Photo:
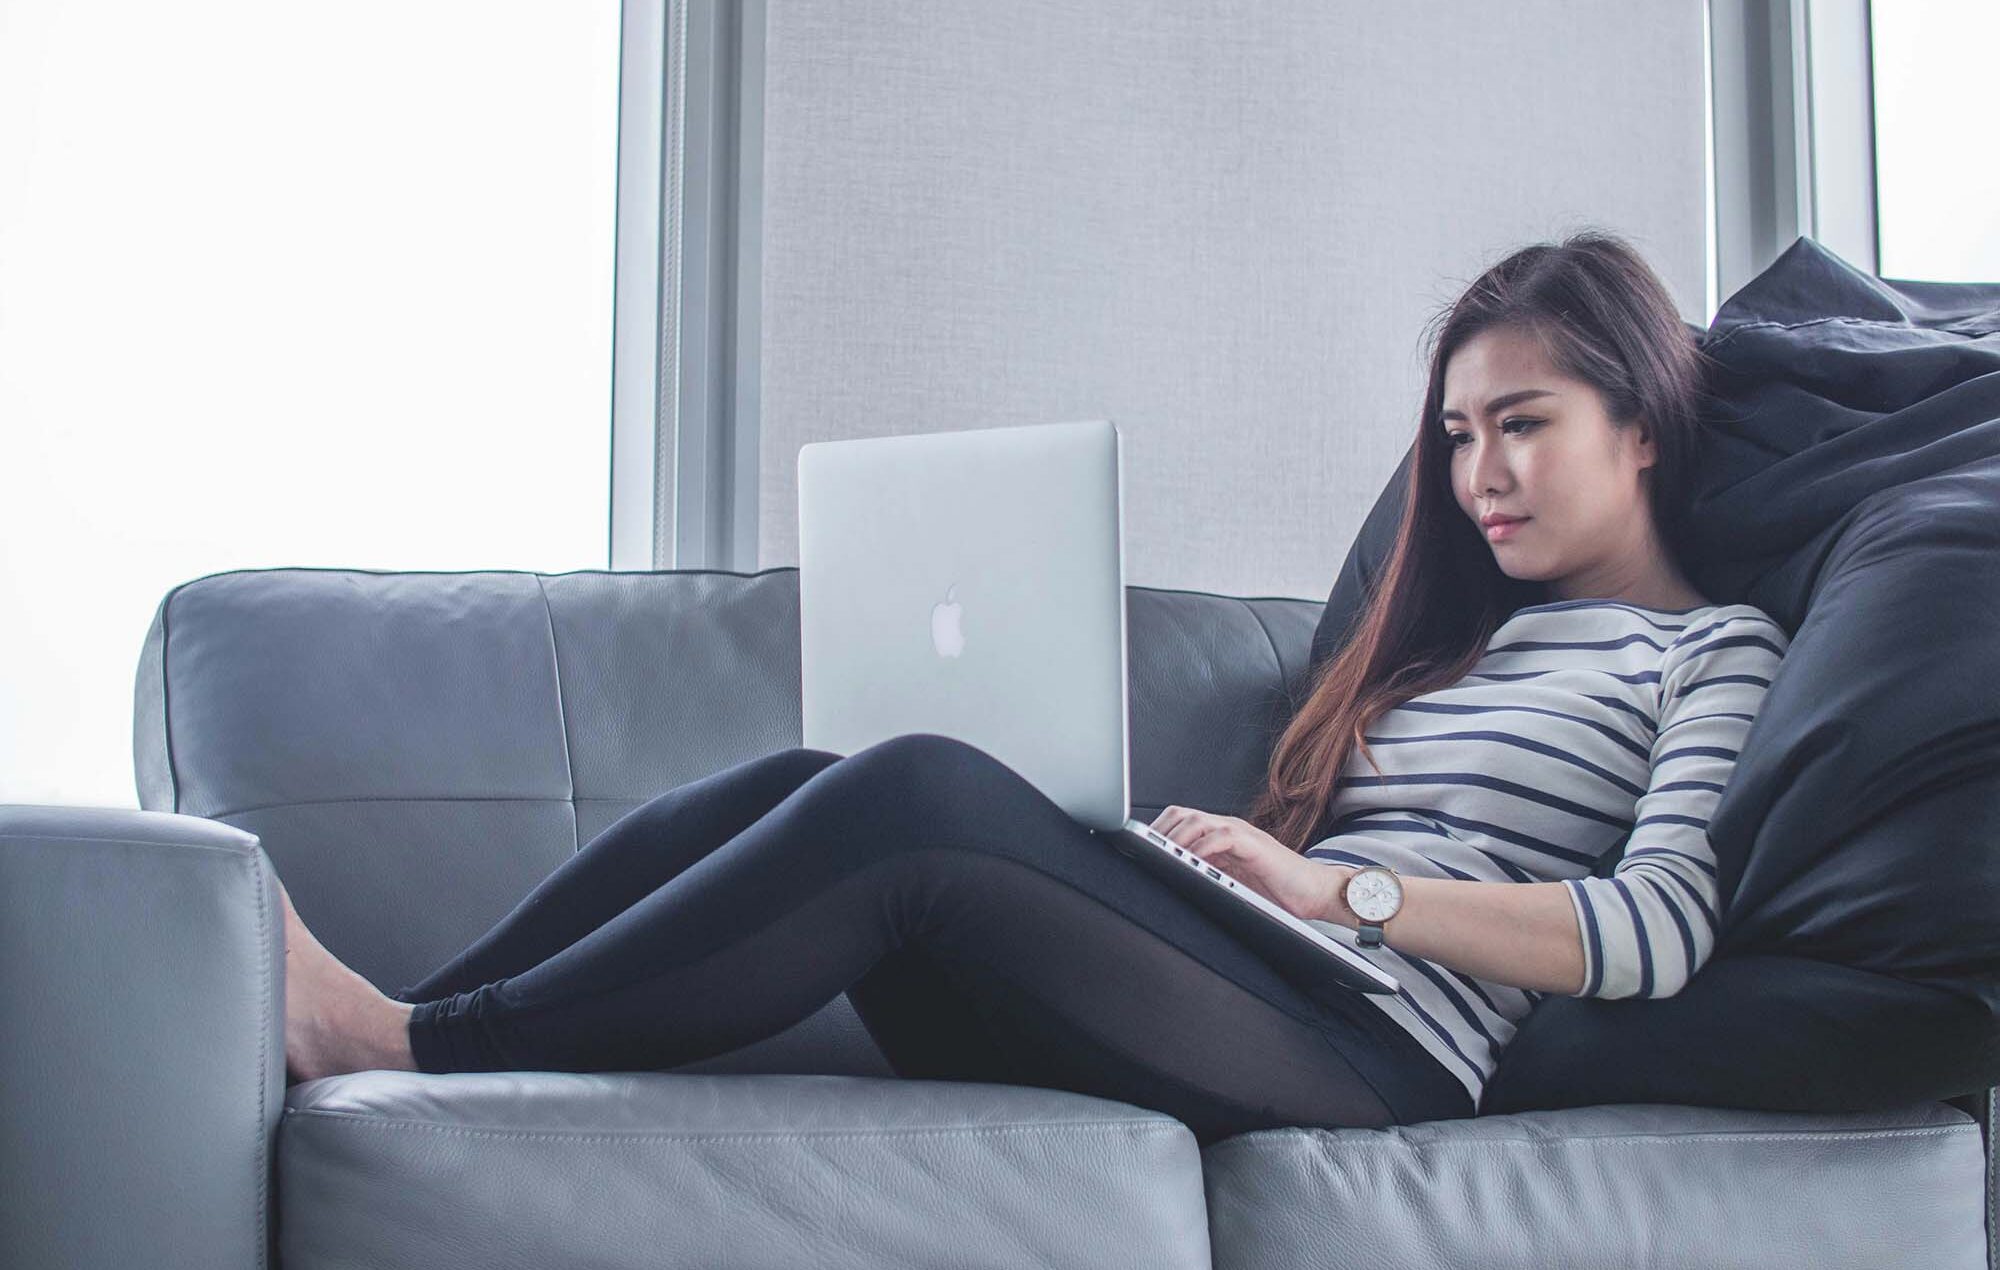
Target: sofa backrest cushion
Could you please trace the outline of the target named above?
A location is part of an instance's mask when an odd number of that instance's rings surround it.
[[[141,654],[135,687],[134,758],[141,807],[208,817],[257,833],[306,920],[332,951],[386,991],[426,976],[508,911],[551,869],[628,811],[664,791],[753,757],[801,743],[797,568],[745,573],[711,570],[433,573],[291,568],[209,574],[176,587],[159,604]],[[1253,794],[1308,658],[1319,600],[1127,588],[1133,814],[1149,820],[1168,802],[1239,814]]]

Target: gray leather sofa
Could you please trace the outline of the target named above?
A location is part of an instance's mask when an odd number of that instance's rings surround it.
[[[282,920],[272,867],[330,950],[388,991],[422,976],[507,911],[539,877],[631,807],[674,785],[800,740],[796,569],[761,571],[385,573],[291,568],[220,573],[179,585],[160,604],[138,663],[133,754],[142,809],[0,807],[0,1261],[11,1267],[456,1267],[1043,1266],[1075,1267],[1991,1266],[1991,1093],[1862,1114],[1771,1113],[1670,1105],[1587,1106],[1376,1129],[1256,1131],[1199,1150],[1185,1125],[1149,1109],[1056,1090],[894,1078],[843,995],[796,1029],[672,1072],[359,1074],[284,1085]],[[1168,802],[1240,811],[1302,673],[1320,602],[1129,588],[1134,813],[1146,819]]]

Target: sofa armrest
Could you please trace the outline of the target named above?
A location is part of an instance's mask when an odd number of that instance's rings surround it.
[[[268,1221],[274,1134],[285,1097],[283,909],[270,865],[256,836],[206,818],[132,809],[0,804],[0,1068],[0,1227],[9,1264],[76,1267],[180,1266],[240,1270],[274,1263]]]

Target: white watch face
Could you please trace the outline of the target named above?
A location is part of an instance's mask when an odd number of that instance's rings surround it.
[[[1370,922],[1382,922],[1393,916],[1399,910],[1402,900],[1402,888],[1395,876],[1385,870],[1370,868],[1359,871],[1350,878],[1345,891],[1346,902],[1358,917]]]

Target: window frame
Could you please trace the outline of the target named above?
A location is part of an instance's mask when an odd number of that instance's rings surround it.
[[[1858,268],[1877,273],[1879,257],[1875,178],[1870,0],[1707,0],[1710,38],[1716,286],[1719,295],[1730,295],[1759,273],[1800,236],[1810,236]]]

